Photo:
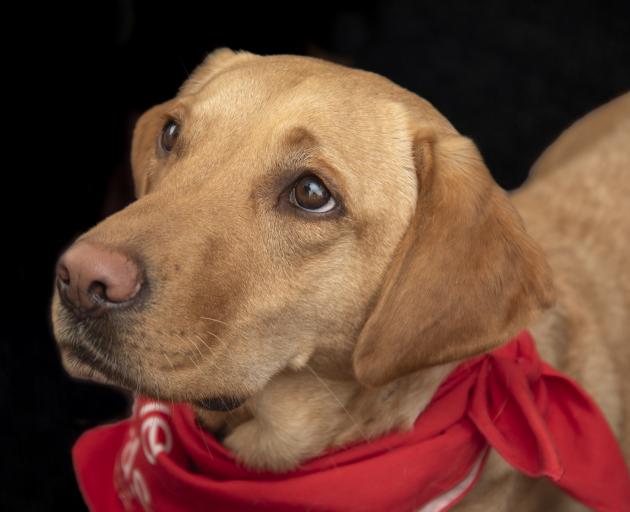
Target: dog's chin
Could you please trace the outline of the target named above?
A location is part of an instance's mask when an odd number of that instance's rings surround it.
[[[147,390],[141,390],[120,372],[115,369],[99,363],[100,359],[92,354],[92,350],[82,346],[60,343],[60,351],[63,367],[70,376],[77,379],[90,381],[115,387],[125,390],[139,392],[144,395],[152,398],[173,401],[180,401],[170,397],[166,389],[158,394]],[[248,397],[222,395],[203,397],[198,399],[188,400],[192,405],[204,410],[219,412],[227,412],[238,408],[246,401]]]
[[[108,385],[120,387],[116,380],[91,364],[88,363],[79,356],[72,349],[61,346],[60,351],[62,364],[66,372],[72,377],[76,379],[85,380]]]

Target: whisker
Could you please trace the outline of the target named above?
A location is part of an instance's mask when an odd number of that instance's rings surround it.
[[[316,378],[320,383],[328,392],[339,405],[358,430],[362,437],[364,441],[368,441],[368,437],[358,422],[342,402],[323,379],[319,376],[311,366],[305,363],[305,366]]]
[[[243,332],[243,329],[240,327],[232,324],[228,324],[228,323],[222,320],[210,317],[202,316],[201,315],[200,319],[218,323],[223,325],[227,327],[235,329],[237,331]]]
[[[205,331],[206,333],[211,335],[225,346],[227,346],[227,342],[220,337],[214,333],[210,331]]]
[[[141,395],[142,379],[142,374],[141,372],[137,372],[137,376],[135,390],[135,395],[136,397]]]
[[[182,341],[184,341],[192,345],[199,353],[201,359],[205,358],[204,357],[198,346],[193,343],[192,340],[190,340],[179,335],[180,334],[175,333],[175,336]],[[199,367],[197,363],[193,361],[197,367],[198,369]],[[192,361],[190,354],[188,354],[188,356],[191,360]]]
[[[168,356],[167,356],[165,352],[161,352],[162,354],[169,364],[171,366],[172,370],[175,370],[175,368],[172,362]]]
[[[209,317],[205,317],[203,315],[200,319],[217,322],[227,326],[228,324],[225,322],[221,320]]]
[[[206,441],[205,436],[206,431],[201,426],[196,420],[195,422],[194,422],[199,432],[204,445],[209,456],[213,459],[214,457]]]
[[[209,350],[211,350],[211,348],[204,339],[200,336],[196,334],[194,336],[202,342],[205,347]]]

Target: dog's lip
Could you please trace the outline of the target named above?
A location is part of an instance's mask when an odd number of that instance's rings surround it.
[[[103,373],[93,366],[84,361],[75,351],[67,347],[63,347],[61,352],[64,363],[64,367],[69,375],[74,378],[91,381],[103,384],[113,385],[116,384]]]
[[[115,375],[111,377],[109,368],[100,368],[101,359],[100,355],[93,348],[82,343],[78,345],[74,343],[60,342],[59,345],[64,367],[69,375],[76,378],[119,387],[128,387],[121,384],[114,379]],[[202,409],[211,411],[226,412],[231,411],[239,407],[246,401],[248,397],[225,395],[219,395],[215,396],[207,397],[191,401],[192,404]],[[147,392],[147,397],[151,394]]]
[[[241,406],[245,402],[247,398],[243,397],[225,396],[215,396],[193,401],[193,404],[203,409],[214,411],[222,411],[224,412],[233,410]]]
[[[78,346],[73,343],[68,343],[60,342],[59,344],[63,365],[68,374],[74,378],[92,381],[103,384],[119,386],[119,384],[110,374],[106,368],[102,368],[100,364],[96,363],[100,361],[100,356],[92,349],[82,344]]]

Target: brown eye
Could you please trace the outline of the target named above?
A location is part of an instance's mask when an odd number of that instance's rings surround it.
[[[178,137],[180,128],[178,123],[173,120],[167,121],[162,130],[160,141],[161,148],[166,152],[171,152],[175,144]]]
[[[289,201],[296,206],[304,210],[311,212],[324,213],[332,210],[337,205],[330,192],[319,178],[313,175],[309,175],[301,178],[296,182],[290,193]]]

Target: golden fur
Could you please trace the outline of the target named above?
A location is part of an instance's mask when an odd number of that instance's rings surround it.
[[[209,397],[236,397],[248,399],[233,412],[198,410],[199,419],[208,429],[222,433],[226,445],[249,467],[284,471],[330,447],[411,427],[444,377],[461,360],[496,346],[526,326],[533,332],[542,354],[551,364],[575,377],[597,400],[630,456],[630,285],[630,148],[630,96],[621,98],[571,128],[541,159],[532,180],[510,198],[494,183],[473,143],[458,133],[428,102],[375,74],[304,57],[256,55],[224,49],[213,52],[182,87],[177,97],[148,111],[136,125],[132,161],[138,200],[91,229],[80,238],[127,252],[144,263],[151,299],[125,316],[109,341],[102,371],[80,365],[66,349],[74,343],[94,342],[95,327],[73,323],[55,293],[52,318],[65,366],[76,375],[113,382],[161,399],[197,401]],[[521,477],[493,453],[477,486],[457,508],[468,510],[576,510],[580,507],[544,482]],[[297,210],[286,201],[287,189],[305,168],[314,171],[342,201],[341,211],[320,218]],[[161,154],[156,143],[165,121],[173,117],[181,122],[181,134],[173,154]]]

